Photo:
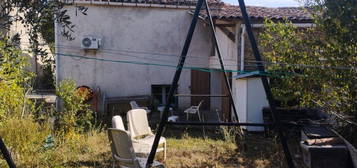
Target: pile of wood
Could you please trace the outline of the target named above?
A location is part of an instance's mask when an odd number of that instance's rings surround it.
[[[301,144],[300,144],[303,155],[303,159],[306,166],[310,168],[354,168],[348,147],[346,146],[345,141],[334,132],[328,128],[324,126],[316,125],[307,125],[302,128],[301,135]]]

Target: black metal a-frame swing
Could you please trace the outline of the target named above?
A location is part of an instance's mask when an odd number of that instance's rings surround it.
[[[225,84],[229,91],[230,102],[231,102],[235,116],[237,122],[222,123],[208,122],[204,122],[200,123],[196,122],[168,122],[167,120],[168,118],[169,106],[173,100],[174,94],[178,86],[178,82],[183,68],[188,51],[203,3],[205,6],[206,13],[208,17],[211,30],[212,31],[219,60],[222,72],[225,72],[225,69],[221,55],[218,41],[216,35],[213,22],[207,0],[198,0],[191,24],[186,38],[173,80],[171,86],[168,97],[160,123],[156,133],[155,139],[149,156],[146,164],[146,168],[150,168],[153,162],[161,135],[162,135],[164,128],[167,124],[176,125],[199,125],[203,126],[206,125],[239,126],[268,126],[274,124],[281,142],[288,165],[289,168],[295,168],[287,143],[286,137],[284,135],[281,128],[282,123],[281,123],[279,115],[276,111],[276,107],[274,102],[272,93],[266,76],[261,76],[261,78],[264,88],[271,110],[274,121],[274,123],[240,123],[238,119],[238,115],[234,104],[230,85],[226,73],[223,73],[225,78]],[[247,33],[249,38],[255,58],[257,62],[256,64],[259,71],[262,75],[265,71],[264,66],[261,61],[262,61],[252,30],[252,29],[245,5],[244,0],[238,0],[241,11],[246,28]],[[14,168],[16,167],[0,135],[0,149],[2,153],[10,168]]]
[[[198,0],[191,24],[184,44],[172,83],[170,89],[164,110],[161,120],[158,127],[153,145],[149,156],[146,164],[146,168],[150,168],[153,162],[159,142],[161,136],[163,132],[164,128],[167,124],[176,125],[199,125],[203,126],[208,125],[240,126],[267,126],[273,124],[265,123],[240,123],[238,119],[238,115],[233,100],[231,89],[225,69],[220,51],[219,44],[216,35],[213,21],[208,4],[207,0]],[[178,84],[185,61],[191,42],[194,31],[199,17],[200,11],[203,5],[204,5],[209,21],[210,26],[213,36],[217,53],[222,71],[224,72],[225,84],[228,89],[229,93],[230,100],[235,116],[237,122],[222,123],[206,122],[168,122],[169,106],[173,100],[175,91],[178,86]],[[267,77],[263,75],[261,79],[268,101],[272,114],[274,120],[274,124],[282,145],[287,162],[289,168],[295,168],[291,155],[288,147],[286,138],[282,131],[281,127],[282,123],[281,123],[279,115],[276,111],[276,108],[273,97]],[[242,14],[248,36],[249,37],[253,52],[257,63],[256,64],[259,71],[262,75],[265,71],[264,65],[261,63],[262,59],[255,39],[253,34],[251,25],[249,17],[247,13],[245,4],[243,0],[238,0],[240,9]]]

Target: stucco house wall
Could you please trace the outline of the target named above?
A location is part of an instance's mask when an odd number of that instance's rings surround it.
[[[147,95],[151,95],[151,85],[158,84],[170,84],[176,68],[160,66],[98,61],[65,56],[65,54],[77,55],[99,59],[115,60],[148,63],[171,65],[175,66],[178,60],[178,56],[182,49],[192,17],[186,9],[113,6],[92,5],[88,5],[87,17],[77,13],[75,6],[66,6],[72,21],[75,25],[73,36],[75,40],[69,41],[60,35],[59,29],[57,29],[57,48],[56,52],[60,53],[57,62],[57,80],[72,79],[76,81],[78,85],[86,85],[94,88],[98,87],[105,92],[107,97]],[[208,27],[201,21],[199,21],[190,47],[186,66],[191,66],[208,67],[211,50],[211,34]],[[102,48],[95,52],[87,52],[81,49],[81,38],[86,35],[92,35],[102,38]],[[178,93],[190,93],[190,85],[191,83],[190,70],[185,69],[182,74],[179,84]],[[190,98],[179,98],[179,107],[190,107]]]
[[[95,88],[99,87],[109,97],[147,95],[151,95],[151,85],[170,85],[174,74],[176,65],[186,37],[188,29],[192,19],[192,11],[194,7],[175,5],[139,3],[127,3],[96,1],[76,0],[88,8],[87,17],[79,13],[74,6],[66,6],[72,21],[76,26],[73,34],[75,40],[69,41],[61,37],[58,27],[56,33],[56,52],[62,54],[57,59],[56,76],[57,82],[64,79],[75,79],[78,85],[85,85]],[[259,79],[235,79],[235,76],[240,75],[240,70],[249,71],[256,70],[253,56],[247,34],[242,38],[243,27],[239,7],[222,3],[211,3],[211,7],[215,6],[221,10],[212,10],[212,16],[216,24],[215,28],[226,70],[234,70],[231,75],[232,89],[235,104],[239,113],[240,121],[253,122],[262,122],[261,108],[267,105],[265,96]],[[222,72],[213,70],[220,68],[216,50],[213,48],[212,35],[206,19],[202,18],[208,17],[202,12],[194,35],[185,66],[209,68],[213,71],[208,74],[202,74],[209,83],[209,93],[215,95],[224,94]],[[265,18],[282,21],[289,17],[293,23],[311,23],[310,13],[301,8],[281,8],[247,7],[252,20],[255,37],[259,39],[260,26]],[[96,52],[85,51],[80,47],[82,38],[86,35],[91,35],[102,39],[102,47]],[[178,92],[182,94],[191,94],[191,69],[184,69],[179,84]],[[213,115],[217,115],[214,111],[218,110],[221,114],[229,112],[228,102],[222,98],[210,98],[210,109]],[[178,101],[181,109],[191,106],[191,99],[187,97],[180,97]],[[68,54],[82,56],[89,59],[68,57]],[[101,59],[107,61],[99,61],[94,59]],[[200,80],[199,84],[206,84]],[[243,68],[240,63],[246,64]],[[119,63],[114,61],[127,61]],[[245,43],[241,45],[243,38]]]

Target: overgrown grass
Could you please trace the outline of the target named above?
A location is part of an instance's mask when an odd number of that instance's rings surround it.
[[[55,136],[55,146],[47,149],[44,146],[46,137],[51,133],[48,123],[39,124],[29,119],[10,119],[0,129],[1,135],[7,135],[3,137],[11,152],[18,167],[70,168],[111,167],[111,153],[106,131],[105,130],[99,131],[94,130],[84,134],[78,134],[69,139],[65,139]],[[162,154],[158,153],[156,159],[164,163],[169,168],[234,168],[238,167],[245,168],[278,168],[285,167],[283,156],[279,143],[275,141],[275,138],[265,138],[260,135],[249,135],[246,139],[248,142],[245,150],[237,148],[237,146],[234,142],[224,140],[223,136],[213,131],[208,131],[207,136],[203,137],[200,129],[195,130],[175,129],[167,129],[166,134],[168,151],[166,161],[163,161]],[[5,160],[0,160],[0,167],[6,167]]]
[[[102,132],[92,131],[85,134],[77,134],[69,139],[54,135],[54,146],[45,148],[45,138],[52,134],[49,123],[44,123],[40,124],[29,118],[17,119],[19,118],[12,118],[4,122],[0,128],[0,132],[7,146],[8,147],[15,162],[18,167],[42,167],[47,168],[60,167],[109,167],[109,161],[104,159],[110,159],[110,153],[106,134]],[[0,161],[0,167],[7,167],[5,162],[2,158]]]
[[[279,143],[273,138],[266,138],[261,135],[246,135],[245,141],[247,142],[244,149],[238,148],[236,144],[239,144],[238,139],[234,140],[230,139],[226,140],[227,136],[232,137],[235,135],[227,134],[227,127],[225,132],[221,130],[215,131],[208,131],[206,138],[202,136],[202,132],[197,130],[185,132],[181,130],[173,129],[176,131],[167,130],[168,153],[168,157],[165,163],[166,167],[173,168],[179,167],[186,168],[230,168],[279,168],[286,167],[283,154]],[[157,159],[162,160],[160,153]],[[232,134],[235,131],[231,131]],[[172,137],[169,135],[175,135]]]

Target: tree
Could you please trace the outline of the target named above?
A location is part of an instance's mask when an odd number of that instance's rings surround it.
[[[6,0],[0,3],[0,15],[2,19],[0,21],[0,30],[9,30],[11,25],[16,22],[21,22],[27,28],[27,32],[29,36],[29,41],[31,53],[32,53],[45,65],[43,66],[44,78],[42,79],[47,79],[49,81],[41,81],[52,85],[47,87],[53,87],[53,69],[54,60],[47,54],[50,52],[54,53],[54,23],[56,22],[60,23],[61,34],[69,40],[73,40],[71,34],[75,25],[71,22],[66,10],[63,8],[66,4],[59,0],[53,0],[49,1],[45,0],[36,0],[32,1],[26,0]],[[47,51],[41,47],[40,41],[43,40],[50,46],[51,51]],[[86,14],[87,8],[79,6],[76,7],[82,14]]]
[[[29,87],[28,84],[32,77],[32,73],[25,70],[26,65],[27,66],[28,62],[25,57],[21,57],[21,51],[17,48],[12,45],[11,41],[4,39],[6,40],[0,41],[0,90],[0,123],[9,116],[14,116],[18,117],[23,115],[24,108],[28,103],[29,101],[25,99],[25,93]]]
[[[332,114],[345,121],[348,125],[357,121],[357,16],[357,1],[353,0],[309,0],[305,2],[311,11],[315,22],[315,26],[311,28],[303,30],[295,27],[290,23],[275,23],[271,21],[266,21],[266,28],[264,32],[261,36],[261,43],[264,51],[263,54],[267,62],[267,68],[271,73],[276,74],[272,79],[273,83],[273,91],[279,101],[286,106],[290,100],[297,100],[300,106],[321,108],[325,111]]]

